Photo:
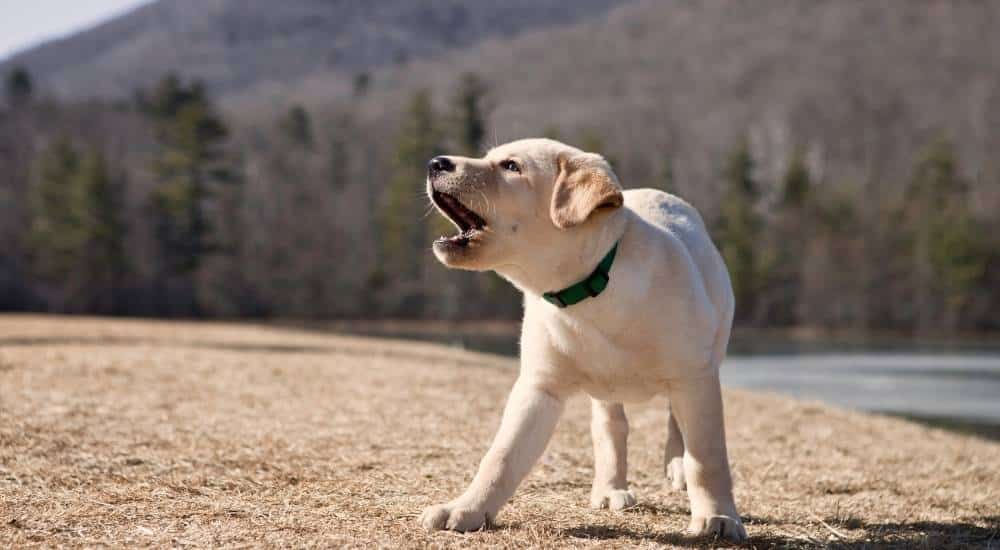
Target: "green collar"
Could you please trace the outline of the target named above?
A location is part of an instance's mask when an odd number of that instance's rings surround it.
[[[618,244],[617,242],[602,260],[594,271],[585,279],[575,284],[561,290],[553,292],[547,292],[542,295],[545,300],[559,308],[565,308],[580,302],[590,297],[596,297],[604,291],[610,280],[609,274],[616,255]]]

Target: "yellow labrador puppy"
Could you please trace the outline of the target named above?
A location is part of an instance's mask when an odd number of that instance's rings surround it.
[[[447,267],[496,271],[524,292],[520,372],[506,406],[497,435],[467,490],[450,502],[425,509],[420,520],[427,529],[476,530],[492,522],[546,447],[568,396],[583,391],[592,400],[592,432],[596,469],[591,495],[591,506],[619,510],[636,504],[627,482],[626,444],[628,427],[622,403],[641,401],[661,393],[669,396],[666,472],[675,489],[687,488],[692,512],[689,532],[742,540],[747,538],[734,502],[724,429],[718,369],[726,353],[735,304],[727,270],[696,209],[673,195],[650,189],[624,191],[608,163],[601,157],[548,139],[526,139],[497,147],[481,159],[441,156],[429,162],[427,190],[435,206],[457,226],[460,234],[435,241],[433,251]]]

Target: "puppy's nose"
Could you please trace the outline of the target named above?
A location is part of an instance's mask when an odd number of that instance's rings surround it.
[[[457,166],[447,157],[443,156],[439,156],[432,159],[428,164],[428,172],[430,176],[434,176],[442,172],[453,172]]]

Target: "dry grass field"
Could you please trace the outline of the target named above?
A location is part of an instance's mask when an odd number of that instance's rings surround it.
[[[425,344],[335,336],[241,325],[0,316],[0,547],[428,547],[708,547],[720,543],[684,536],[688,510],[685,496],[668,491],[662,472],[663,400],[631,407],[631,477],[640,505],[621,514],[587,509],[591,464],[587,401],[573,400],[547,453],[490,530],[473,534],[427,533],[417,527],[416,516],[424,506],[453,497],[470,478],[498,422],[503,400],[515,374],[513,361]],[[737,497],[753,547],[1000,547],[1000,445],[900,421],[776,397],[729,390],[725,398]]]

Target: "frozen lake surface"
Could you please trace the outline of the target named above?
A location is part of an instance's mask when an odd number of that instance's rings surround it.
[[[730,356],[722,367],[722,382],[729,386],[780,393],[806,399],[813,399],[845,407],[871,411],[991,422],[1000,424],[1000,354],[858,353],[840,354],[827,353],[823,354]]]
[[[819,337],[806,342],[790,339],[780,333],[751,333],[737,330],[729,347],[729,355],[722,369],[722,382],[727,386],[778,393],[804,399],[811,399],[853,409],[927,418],[956,420],[1000,426],[1000,343],[988,338],[986,342],[938,344],[927,342],[885,339],[843,340]],[[346,330],[357,334],[435,341],[469,349],[514,356],[519,352],[516,326],[507,332],[489,334],[477,332]]]

